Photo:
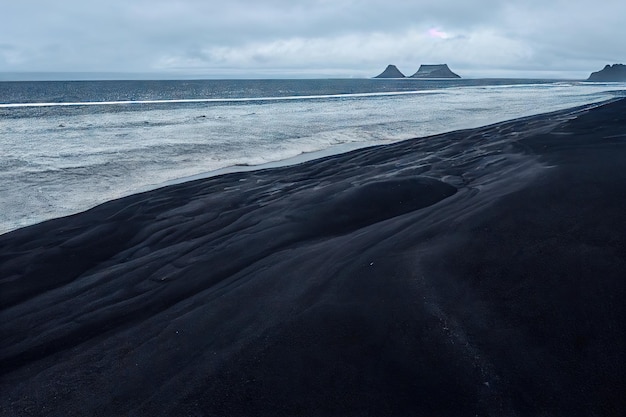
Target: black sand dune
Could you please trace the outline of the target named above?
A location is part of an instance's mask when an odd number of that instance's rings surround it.
[[[485,127],[356,151],[290,167],[227,175],[182,184],[114,201],[80,214],[43,223],[0,236],[1,321],[0,372],[0,415],[5,416],[326,416],[621,416],[625,415],[626,158],[626,99],[605,104],[541,115]]]

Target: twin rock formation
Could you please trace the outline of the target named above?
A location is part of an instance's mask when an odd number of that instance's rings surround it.
[[[416,73],[408,78],[462,78],[450,70],[447,64],[437,64],[435,65],[421,65]],[[380,74],[373,78],[406,78],[406,76],[400,72],[395,65],[388,65],[386,69]]]

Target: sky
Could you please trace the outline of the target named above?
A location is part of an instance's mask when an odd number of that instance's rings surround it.
[[[0,73],[71,73],[86,72],[103,74],[104,78],[124,74],[201,78],[333,78],[370,77],[379,73],[389,64],[394,64],[406,75],[412,75],[421,64],[447,63],[453,71],[464,77],[582,78],[610,63],[626,63],[626,1],[620,0],[517,0],[513,1],[479,0],[364,0],[16,0],[0,0]]]

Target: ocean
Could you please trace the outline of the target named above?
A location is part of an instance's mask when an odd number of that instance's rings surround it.
[[[0,234],[49,219],[83,211],[108,200],[182,181],[234,170],[293,163],[317,156],[499,122],[510,119],[602,101],[626,94],[626,83],[588,83],[579,81],[482,79],[478,80],[343,79],[339,80],[218,80],[150,81],[0,82]]]

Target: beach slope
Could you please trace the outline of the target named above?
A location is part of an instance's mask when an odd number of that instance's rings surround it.
[[[624,416],[626,384],[624,321],[626,258],[626,100],[615,101],[346,153],[287,167],[231,174],[180,184],[112,201],[80,214],[45,222],[0,236],[0,415],[199,416],[432,416],[487,415]]]

